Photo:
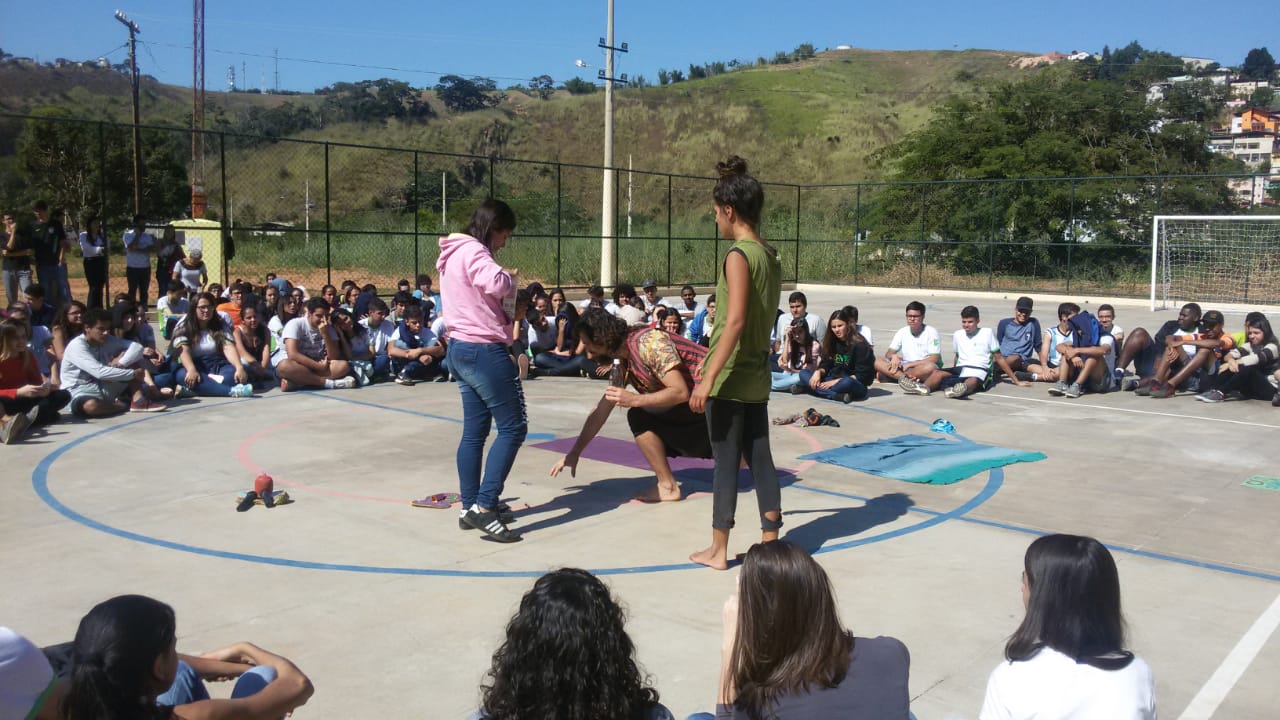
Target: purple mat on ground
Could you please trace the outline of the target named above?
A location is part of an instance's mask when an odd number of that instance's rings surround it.
[[[582,454],[582,458],[602,462],[606,462],[642,470],[651,471],[648,464],[633,440],[623,440],[598,436],[590,443]],[[688,469],[713,468],[715,463],[709,459],[677,457],[669,459],[673,473]],[[576,441],[576,436],[533,444],[532,447],[546,450],[563,455],[569,453]]]

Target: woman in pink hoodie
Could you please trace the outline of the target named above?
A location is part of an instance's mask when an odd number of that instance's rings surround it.
[[[460,389],[463,407],[463,434],[456,456],[463,510],[459,523],[462,529],[479,529],[498,542],[518,542],[522,536],[509,530],[510,511],[499,504],[506,479],[527,433],[527,417],[522,385],[508,351],[514,317],[503,304],[516,296],[515,278],[494,260],[493,254],[505,246],[517,224],[513,210],[501,200],[485,199],[473,213],[464,231],[441,238],[437,268],[440,278],[444,319],[450,331],[448,363]],[[482,457],[491,422],[497,425],[498,435],[482,467]]]

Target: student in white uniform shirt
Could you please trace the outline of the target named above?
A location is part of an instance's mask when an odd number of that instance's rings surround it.
[[[954,333],[953,342],[956,358],[954,367],[935,369],[923,383],[916,383],[916,394],[927,395],[938,389],[946,382],[946,396],[955,400],[985,389],[990,378],[993,364],[1010,378],[1014,378],[1014,372],[1000,353],[999,344],[990,328],[979,328],[980,317],[978,307],[970,305],[961,310],[962,329]],[[1017,385],[1026,387],[1031,385],[1029,381],[1015,380]]]
[[[883,359],[875,363],[882,382],[897,382],[908,392],[915,392],[917,381],[922,381],[941,365],[940,337],[935,327],[925,324],[926,306],[918,301],[912,301],[906,307],[906,325],[896,332]]]

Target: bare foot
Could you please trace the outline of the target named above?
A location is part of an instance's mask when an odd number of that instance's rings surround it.
[[[727,559],[723,551],[718,552],[713,548],[708,548],[690,555],[688,559],[692,562],[710,567],[710,568],[723,571],[728,569]]]
[[[635,500],[646,503],[675,502],[684,499],[678,486],[669,489],[656,485],[649,488],[643,493],[636,496]]]

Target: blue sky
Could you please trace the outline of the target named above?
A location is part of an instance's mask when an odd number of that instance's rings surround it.
[[[658,68],[681,68],[713,60],[752,59],[809,42],[819,49],[843,44],[878,49],[996,49],[1038,52],[1113,49],[1136,39],[1146,47],[1214,59],[1226,65],[1239,65],[1250,48],[1280,44],[1280,22],[1274,13],[1214,10],[1211,5],[1183,0],[1074,0],[1056,3],[1000,0],[969,2],[922,0],[901,3],[799,0],[738,0],[732,3],[691,0],[616,0],[616,43],[627,42],[632,52],[619,56],[617,73],[641,74],[655,83]],[[280,88],[308,91],[334,82],[393,77],[419,87],[435,85],[441,73],[489,76],[502,88],[545,73],[559,82],[577,75],[593,79],[596,69],[576,69],[575,60],[602,67],[604,58],[596,43],[605,33],[607,0],[487,0],[483,2],[283,0],[206,0],[207,89],[225,90],[228,65],[234,65],[239,85],[254,87],[273,85],[273,53],[279,52]],[[105,55],[114,62],[124,62],[126,31],[112,16],[120,8],[140,25],[140,70],[169,83],[191,86],[191,5],[181,0],[3,0],[0,4],[0,49],[22,57],[90,59]]]

